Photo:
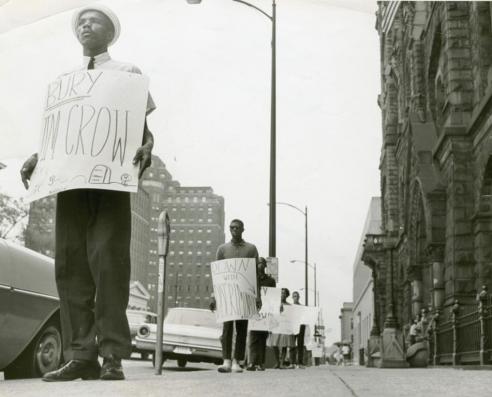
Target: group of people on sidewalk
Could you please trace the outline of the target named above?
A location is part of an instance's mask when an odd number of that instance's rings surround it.
[[[249,371],[265,371],[266,350],[267,344],[273,348],[276,362],[274,368],[304,368],[303,361],[305,326],[301,325],[299,333],[294,335],[286,334],[277,334],[266,331],[253,330],[249,332],[249,345],[248,364],[245,369]],[[255,258],[257,265],[257,308],[261,309],[260,287],[276,287],[276,281],[265,272],[267,265],[266,259],[259,257],[256,246],[243,240],[242,235],[244,231],[244,224],[240,219],[235,219],[230,222],[231,241],[220,246],[217,251],[216,260],[235,258]],[[224,321],[221,339],[223,359],[223,364],[218,367],[220,373],[242,372],[245,366],[248,320]],[[291,305],[287,300],[291,292],[286,288],[281,289],[281,311],[284,305]],[[295,290],[292,295],[293,304],[299,305],[299,293]],[[213,297],[209,306],[212,311],[216,309],[216,302]],[[232,349],[234,328],[236,329],[236,336],[234,350],[234,357]],[[286,367],[287,351],[289,355],[289,363]]]

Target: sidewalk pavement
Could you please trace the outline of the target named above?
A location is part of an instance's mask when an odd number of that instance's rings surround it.
[[[467,396],[480,397],[492,396],[492,373],[488,370],[468,370],[447,368],[409,369],[377,369],[353,366],[341,367],[323,365],[302,370],[276,370],[272,369],[262,372],[244,372],[240,374],[219,374],[215,366],[207,364],[190,364],[186,369],[177,369],[175,361],[167,362],[162,375],[156,376],[150,362],[133,360],[124,362],[126,381],[79,381],[52,383],[43,382],[39,379],[30,379],[11,381],[0,381],[0,397],[43,397],[59,396],[82,397],[155,397],[202,397],[206,396],[221,397],[344,397],[441,397]]]
[[[492,374],[491,370],[473,369],[466,369],[446,367],[428,368],[388,369],[367,368],[356,366],[338,367],[329,365],[327,369],[351,390],[352,396],[363,397],[418,397],[422,396],[429,397],[438,397],[442,396],[451,397],[471,396],[476,397],[492,397]]]

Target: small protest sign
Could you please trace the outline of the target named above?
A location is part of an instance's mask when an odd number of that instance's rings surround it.
[[[254,330],[269,331],[278,326],[278,321],[275,317],[280,314],[281,290],[280,288],[264,287],[260,288],[262,302],[262,306],[260,312],[249,320],[248,327],[249,330]]]
[[[273,316],[277,322],[276,326],[270,330],[272,333],[281,334],[295,334],[299,333],[299,323],[296,317],[297,312],[293,309],[294,305],[283,305],[283,311],[278,315]]]
[[[216,317],[218,322],[223,322],[233,320],[248,319],[257,314],[256,302],[257,294],[256,271],[256,258],[234,258],[217,261],[211,263],[211,270],[214,293],[216,301]]]
[[[26,196],[26,201],[30,202],[48,195],[66,190],[80,188],[92,188],[136,192],[138,187],[138,166],[131,164],[137,148],[141,146],[148,93],[148,77],[138,74],[119,71],[96,69],[98,70],[81,70],[62,75],[49,84],[44,110],[38,154],[38,163],[31,177],[29,189]]]

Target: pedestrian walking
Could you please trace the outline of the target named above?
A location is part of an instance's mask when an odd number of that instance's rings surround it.
[[[294,335],[294,346],[289,349],[289,353],[291,364],[297,369],[305,369],[304,362],[304,342],[306,326],[305,324],[301,324],[298,334]],[[299,292],[295,291],[292,294],[293,305],[301,305]]]
[[[294,342],[293,335],[287,334],[281,334],[271,333],[270,336],[270,345],[273,349],[276,361],[274,368],[279,369],[286,369],[285,362],[288,348],[294,347]],[[281,305],[291,305],[285,300],[290,296],[290,291],[286,288],[282,288],[281,295]]]
[[[266,342],[269,334],[269,331],[258,331],[254,330],[249,333],[250,346],[249,357],[249,363],[246,369],[249,371],[256,371],[254,370],[264,371],[265,369],[264,365],[265,361]],[[276,283],[272,276],[265,273],[265,269],[267,265],[265,258],[260,257],[257,268],[258,276],[258,283],[260,287],[276,287]]]
[[[60,311],[65,363],[60,369],[44,374],[43,381],[68,381],[80,378],[87,379],[120,380],[125,379],[120,359],[129,357],[131,353],[131,338],[126,312],[129,296],[130,268],[130,244],[131,222],[130,196],[129,192],[93,189],[76,189],[62,192],[57,194],[56,223],[55,276],[60,302]],[[141,73],[136,66],[111,59],[107,48],[116,41],[120,32],[120,24],[116,15],[106,7],[94,5],[75,11],[72,21],[72,28],[83,49],[83,65],[80,69],[102,69]],[[138,150],[133,160],[134,164],[140,163],[139,178],[151,162],[151,153],[153,146],[153,137],[145,122],[142,145]],[[37,163],[37,153],[26,161],[21,170],[22,181],[27,189],[33,171]],[[156,108],[149,94],[147,105],[147,115]],[[99,364],[98,355],[103,356],[103,366]],[[132,134],[141,134],[141,131],[128,131]]]
[[[347,344],[343,344],[341,351],[342,355],[343,363],[344,366],[349,363],[350,363],[350,352],[351,350],[349,345]]]
[[[237,320],[233,321],[225,321],[223,324],[223,330],[221,338],[223,360],[223,364],[218,367],[218,371],[222,373],[236,372],[239,373],[243,371],[240,363],[244,360],[245,356],[247,334],[248,320]],[[242,221],[238,219],[233,219],[230,224],[231,241],[218,247],[216,256],[216,260],[239,258],[255,258],[258,266],[258,252],[256,246],[243,240],[242,235],[245,229]],[[234,354],[234,358],[232,361],[232,346],[234,326],[236,330],[236,334]],[[260,291],[257,287],[257,309],[261,307]],[[216,303],[214,297],[210,304],[210,309],[215,311]]]

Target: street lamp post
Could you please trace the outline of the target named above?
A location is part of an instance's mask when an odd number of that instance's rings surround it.
[[[293,205],[289,203],[283,202],[276,202],[276,205],[285,205],[290,207],[298,211],[305,216],[305,221],[305,275],[305,286],[306,292],[308,289],[308,209],[306,205],[304,211],[296,206]],[[308,304],[308,298],[306,293],[305,302],[306,307]],[[270,211],[272,206],[270,204]]]
[[[272,14],[270,15],[258,7],[243,0],[231,0],[252,8],[258,11],[269,19],[272,23],[271,54],[271,104],[270,149],[270,189],[269,200],[270,204],[269,215],[269,257],[276,257],[276,207],[272,204],[276,202],[276,0],[272,0]],[[190,4],[200,4],[202,0],[186,0]]]
[[[289,262],[293,263],[298,262],[307,264],[305,266],[306,270],[308,266],[311,267],[314,271],[314,305],[317,306],[319,302],[317,286],[317,284],[316,263],[311,264],[307,262],[299,260],[292,260]],[[310,291],[307,287],[307,282],[306,283],[306,287],[300,290],[305,290],[306,292],[305,301],[306,299],[306,305],[307,307],[308,298],[307,300],[308,291]],[[307,276],[306,279],[307,280]]]

